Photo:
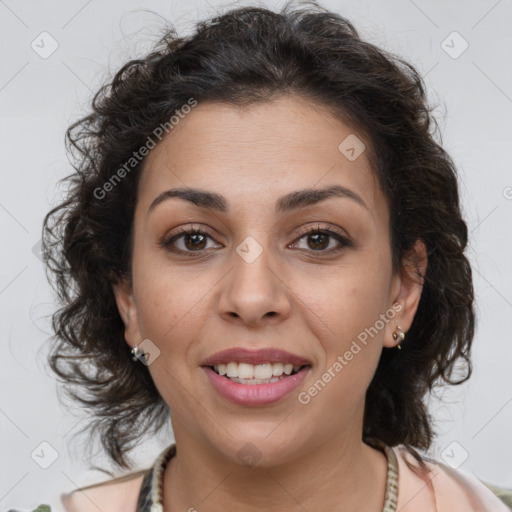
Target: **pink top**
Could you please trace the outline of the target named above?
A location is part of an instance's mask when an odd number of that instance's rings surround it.
[[[455,470],[439,462],[432,463],[425,460],[426,465],[431,471],[427,473],[422,473],[417,460],[401,445],[393,448],[398,462],[398,493],[397,512],[511,512],[509,508],[488,488],[475,477],[461,470]],[[62,502],[67,512],[95,512],[99,509],[103,512],[136,512],[138,498],[147,470],[78,490],[62,496]],[[421,473],[421,477],[414,473],[406,464],[406,460]]]

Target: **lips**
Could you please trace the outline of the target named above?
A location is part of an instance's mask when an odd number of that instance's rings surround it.
[[[251,350],[239,347],[236,347],[218,352],[210,356],[203,361],[201,366],[210,367],[220,364],[226,364],[230,362],[247,363],[255,365],[259,364],[279,362],[285,364],[290,363],[294,366],[298,366],[311,365],[310,361],[298,355],[279,349],[271,348],[267,348],[255,350]]]
[[[295,374],[280,379],[276,382],[271,382],[264,384],[256,384],[252,385],[239,383],[234,382],[228,378],[219,375],[207,366],[202,368],[207,378],[219,395],[226,400],[239,406],[252,407],[267,406],[277,402],[292,394],[304,381],[311,371],[311,367],[308,364]]]

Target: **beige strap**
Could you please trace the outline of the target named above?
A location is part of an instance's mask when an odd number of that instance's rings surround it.
[[[395,512],[396,510],[398,498],[398,462],[395,454],[392,448],[386,445],[383,446],[388,462],[387,467],[387,476],[385,500],[383,512]]]

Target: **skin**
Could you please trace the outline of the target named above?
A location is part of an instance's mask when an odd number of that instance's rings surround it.
[[[366,511],[381,512],[384,502],[386,471],[385,454],[361,442],[365,396],[383,350],[396,346],[393,333],[398,325],[407,333],[416,312],[422,289],[406,260],[403,273],[392,273],[388,205],[365,152],[351,162],[337,149],[341,141],[354,132],[363,142],[365,138],[317,105],[295,96],[283,96],[246,109],[219,103],[199,103],[148,156],[141,180],[135,213],[132,282],[119,283],[114,290],[119,311],[125,323],[125,338],[131,348],[147,338],[159,348],[160,354],[148,368],[157,387],[170,409],[177,449],[164,474],[164,510],[242,510],[305,511],[359,510],[362,502]],[[298,390],[267,406],[245,407],[230,403],[217,393],[200,367],[205,357],[236,345],[250,348],[277,347],[307,358],[313,367]],[[308,389],[346,351],[361,332],[397,303],[403,308],[306,406],[297,401],[297,393]],[[282,214],[274,212],[274,203],[284,194],[307,188],[320,188],[338,184],[356,193],[367,207],[348,197],[336,197]],[[210,211],[178,198],[163,201],[148,213],[149,206],[161,192],[174,187],[194,187],[224,195],[229,205],[229,212]],[[177,227],[200,229],[208,237],[198,240],[184,235],[173,244],[190,255],[175,254],[158,244],[177,233]],[[319,227],[325,229],[338,228],[354,245],[345,246],[332,237],[318,240],[300,230]],[[262,247],[262,255],[248,264],[235,250],[250,235]],[[254,467],[244,466],[237,453],[249,442],[257,448],[260,458]],[[417,242],[414,249],[418,267],[424,273],[427,264],[424,244]]]

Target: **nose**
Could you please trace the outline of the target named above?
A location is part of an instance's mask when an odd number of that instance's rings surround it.
[[[290,292],[286,284],[284,272],[280,271],[278,263],[270,257],[269,249],[262,250],[261,254],[254,259],[254,253],[251,258],[245,256],[242,243],[237,251],[233,251],[230,263],[231,269],[226,276],[219,300],[219,312],[221,316],[230,321],[235,321],[250,326],[262,325],[268,323],[275,324],[281,322],[289,316],[291,311]],[[250,250],[255,250],[253,245]]]

